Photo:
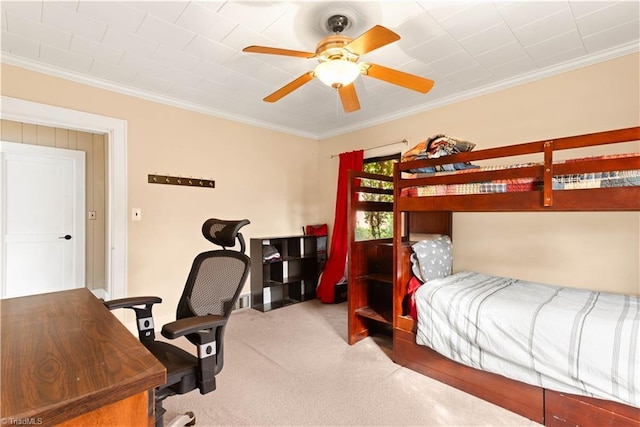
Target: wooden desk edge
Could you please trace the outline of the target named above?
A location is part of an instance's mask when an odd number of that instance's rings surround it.
[[[94,411],[105,406],[117,403],[138,394],[153,390],[166,382],[166,369],[108,310],[93,295],[89,290],[83,288],[65,291],[66,303],[70,304],[74,302],[87,304],[89,310],[95,313],[97,317],[107,315],[113,317],[113,322],[108,322],[112,328],[123,334],[122,343],[132,345],[134,351],[129,353],[131,357],[138,360],[145,359],[144,369],[118,383],[106,384],[82,395],[70,396],[63,401],[55,402],[37,408],[11,413],[7,411],[19,409],[6,404],[2,406],[2,418],[19,424],[22,420],[38,422],[44,425],[54,425]],[[28,300],[21,298],[36,298],[41,297],[44,301],[60,297],[61,293],[55,293],[29,297],[16,298],[16,304],[26,304],[27,309],[31,307],[29,303],[37,301],[36,299]],[[2,353],[2,365],[5,369],[12,364],[4,347]],[[2,300],[2,319],[7,321],[7,304],[14,303],[10,300]],[[11,388],[12,384],[3,378],[2,384],[2,395],[9,391],[7,387]],[[9,345],[7,336],[3,336],[3,346]]]
[[[34,411],[30,411],[20,414],[3,417],[16,420],[35,419],[43,420],[43,425],[55,425],[89,413],[105,406],[113,404],[124,400],[137,394],[152,391],[158,386],[166,383],[166,371],[163,366],[161,371],[154,370],[147,376],[143,376],[134,382],[122,385],[122,387],[114,388],[107,388],[94,393],[84,395],[76,399],[68,400],[62,408],[58,405],[51,405]]]

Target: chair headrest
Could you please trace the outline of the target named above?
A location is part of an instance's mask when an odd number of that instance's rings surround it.
[[[245,243],[241,233],[239,231],[240,228],[250,223],[250,221],[246,219],[240,220],[223,220],[212,218],[205,221],[202,227],[202,232],[205,238],[209,241],[224,248],[236,246],[236,241],[237,239],[241,246],[241,252],[244,253],[245,249]]]

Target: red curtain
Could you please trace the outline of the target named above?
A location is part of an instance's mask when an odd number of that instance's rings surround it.
[[[329,255],[328,259],[316,290],[316,295],[318,299],[324,303],[333,303],[335,298],[335,286],[344,277],[347,257],[348,244],[347,237],[348,214],[347,210],[348,194],[348,170],[355,170],[361,171],[363,167],[363,150],[353,151],[354,152],[343,153],[339,155],[340,161],[339,166],[336,205],[334,224],[331,239]]]

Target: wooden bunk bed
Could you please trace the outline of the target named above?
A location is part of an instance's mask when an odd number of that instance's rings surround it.
[[[397,163],[394,175],[394,259],[393,320],[393,357],[395,362],[548,426],[584,425],[601,426],[640,426],[640,408],[611,401],[557,392],[510,379],[500,375],[475,369],[449,359],[427,347],[416,343],[416,322],[407,313],[407,284],[411,276],[411,248],[408,241],[414,216],[421,216],[419,232],[452,235],[452,212],[499,212],[568,211],[640,211],[640,186],[601,188],[583,188],[554,190],[553,185],[556,176],[582,173],[607,174],[612,171],[626,171],[640,169],[640,155],[587,158],[554,163],[554,157],[560,150],[636,141],[640,141],[640,127],[589,134],[461,153],[436,159]],[[425,186],[439,186],[522,178],[540,180],[538,188],[529,191],[477,194],[423,196],[416,189]],[[536,154],[545,157],[539,164],[525,164],[519,167],[487,171],[481,170],[466,173],[433,174],[423,177],[407,172],[422,167],[497,159],[507,165],[513,156]]]

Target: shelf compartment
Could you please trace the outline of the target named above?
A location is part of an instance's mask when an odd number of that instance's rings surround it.
[[[266,312],[275,309],[280,308],[298,303],[299,301],[291,299],[282,300],[269,303],[261,304],[254,305],[253,308],[259,311]]]
[[[305,281],[303,280],[296,284],[289,286],[288,290],[289,298],[299,301],[305,301],[316,298],[315,291],[317,285],[317,281]]]
[[[358,279],[362,279],[374,281],[383,283],[392,284],[393,284],[393,276],[387,273],[372,273],[370,274],[366,274],[358,277]]]
[[[356,315],[377,321],[381,323],[388,324],[392,324],[393,315],[392,310],[378,310],[370,306],[365,306],[355,310]]]
[[[283,257],[279,259],[271,261],[265,261],[262,263],[267,264],[279,262],[292,262],[306,260],[310,259],[314,260],[318,257],[317,256],[311,255],[303,255],[299,256],[295,255],[297,256],[289,256]]]
[[[287,285],[294,284],[298,282],[302,282],[305,278],[302,276],[299,276],[295,277],[285,277],[281,279],[275,280],[269,280],[263,283],[263,287],[267,288],[268,287],[273,287]]]
[[[267,280],[269,281],[264,282],[263,287],[267,288],[270,287],[282,286],[284,284],[283,281]]]

